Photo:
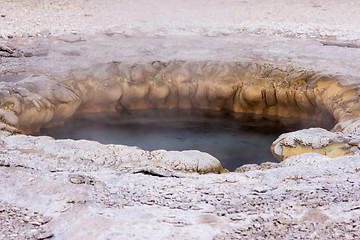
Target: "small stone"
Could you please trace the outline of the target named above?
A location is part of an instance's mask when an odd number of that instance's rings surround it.
[[[216,195],[216,199],[219,201],[224,198],[224,194],[222,193]]]
[[[35,226],[41,226],[42,224],[41,223],[37,221],[34,221],[29,223]]]
[[[46,30],[41,31],[38,35],[39,36],[46,37],[51,35],[50,31]]]
[[[234,221],[240,221],[244,220],[244,217],[241,215],[231,215],[230,219]]]
[[[82,184],[83,182],[83,178],[77,177],[71,177],[70,180],[71,183],[76,184]]]
[[[110,194],[117,194],[118,193],[118,189],[114,188],[110,188],[109,191]]]
[[[78,35],[74,34],[63,34],[59,36],[58,39],[65,42],[69,43],[73,43],[81,41],[83,41],[82,37]]]
[[[288,219],[281,217],[281,219],[280,217],[278,221],[283,224],[288,225],[289,225],[293,222],[289,219]]]
[[[305,221],[313,222],[322,223],[330,219],[327,215],[324,214],[321,210],[315,209],[310,209],[303,215],[302,220]]]
[[[220,31],[221,34],[225,36],[227,36],[231,34],[231,31],[228,29],[224,29]]]
[[[38,233],[39,231],[36,229],[32,229],[31,228],[30,233],[34,235]]]
[[[219,35],[219,33],[215,31],[210,31],[206,33],[206,36],[211,37],[215,37]]]
[[[41,224],[45,224],[52,220],[52,217],[50,216],[44,216],[38,220]]]
[[[15,51],[6,46],[2,45],[0,45],[0,53],[1,51],[6,52],[10,54],[13,54],[14,52]]]
[[[16,87],[15,89],[14,87],[14,92],[18,93],[19,94],[23,97],[27,97],[31,94],[30,91],[23,87]]]
[[[48,239],[54,236],[54,233],[49,229],[42,229],[38,235],[37,234],[37,239],[40,240],[44,239]]]
[[[6,52],[0,51],[0,57],[9,57],[12,55],[10,53]]]
[[[236,212],[236,209],[234,208],[231,208],[227,209],[227,211],[230,215],[231,214]]]

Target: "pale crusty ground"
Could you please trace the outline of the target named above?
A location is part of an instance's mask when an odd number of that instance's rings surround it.
[[[144,0],[127,1],[123,0],[79,0],[75,1],[69,0],[21,0],[17,1],[9,0],[1,1],[0,36],[15,36],[40,35],[69,33],[90,34],[107,32],[112,33],[125,33],[131,35],[172,35],[177,34],[234,35],[241,33],[271,34],[301,37],[318,37],[331,39],[336,38],[346,40],[360,40],[360,2],[352,0],[347,1],[325,0],[274,0],[270,1],[262,0],[254,0],[250,1],[242,0],[161,0],[148,1]]]
[[[0,239],[41,239],[52,236],[56,239],[227,239],[360,239],[360,162],[358,157],[345,157],[334,159],[314,153],[289,158],[279,164],[277,169],[255,170],[243,173],[215,174],[200,175],[196,174],[181,174],[170,177],[161,177],[123,165],[114,164],[113,160],[105,154],[99,154],[94,158],[90,158],[82,151],[72,151],[82,142],[76,141],[63,141],[47,146],[48,137],[26,137],[19,135],[7,138],[0,132],[0,224],[6,228],[0,230]],[[32,149],[34,143],[39,146],[44,144],[44,150]],[[58,154],[54,153],[60,148],[64,149]]]
[[[191,174],[184,178],[164,178],[131,172],[122,173],[108,165],[100,166],[84,161],[72,162],[28,151],[11,149],[5,145],[1,135],[0,147],[0,239],[42,239],[52,237],[56,239],[245,239],[360,239],[359,159],[355,157],[345,157],[334,160],[314,154],[289,159],[276,169],[219,175],[201,175]],[[265,1],[208,1],[202,0],[190,1],[168,0],[151,1],[41,0],[2,0],[0,10],[0,45],[27,51],[32,57],[0,58],[1,73],[15,73],[19,71],[61,72],[69,70],[71,66],[86,67],[94,63],[129,59],[133,61],[157,59],[206,59],[217,60],[262,59],[283,64],[291,62],[308,67],[355,76],[359,76],[359,49],[333,46],[322,46],[321,41],[359,44],[360,34],[360,1],[289,1],[283,0]],[[64,169],[55,168],[59,164],[64,164]],[[354,78],[351,83],[356,83],[359,78]],[[91,59],[91,64],[84,61]]]

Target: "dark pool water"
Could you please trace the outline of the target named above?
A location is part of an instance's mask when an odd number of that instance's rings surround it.
[[[195,149],[209,153],[220,160],[224,168],[232,170],[244,164],[254,163],[258,164],[268,161],[276,161],[270,150],[271,144],[279,135],[283,133],[313,126],[331,127],[333,123],[322,124],[318,122],[284,118],[272,118],[255,115],[230,113],[226,112],[217,112],[182,110],[137,110],[135,111],[109,112],[79,114],[68,120],[64,125],[51,128],[43,128],[37,135],[48,135],[58,139],[83,139],[94,140],[106,144],[119,144],[139,147],[145,150],[163,149],[168,150],[188,150]]]

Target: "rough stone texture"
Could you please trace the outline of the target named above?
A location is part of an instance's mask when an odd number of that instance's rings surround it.
[[[126,1],[60,0],[54,1],[6,0],[1,3],[0,24],[0,239],[42,239],[52,237],[56,239],[353,239],[360,238],[359,159],[357,152],[359,142],[359,39],[359,3],[352,1],[294,1],[274,0],[270,4],[263,1],[177,1]],[[126,108],[150,107],[188,107],[219,109],[223,108],[235,111],[320,118],[331,116],[338,121],[332,132],[321,130],[305,130],[284,135],[274,145],[281,163],[239,167],[241,173],[211,174],[184,173],[178,170],[184,166],[182,158],[186,153],[160,151],[156,154],[124,146],[102,145],[94,142],[66,140],[56,141],[50,138],[16,135],[20,129],[24,132],[35,130],[44,124],[55,125],[79,111],[96,111]],[[354,155],[331,158],[325,154],[331,147]],[[195,159],[207,163],[214,160],[207,155],[191,152]],[[201,163],[192,168],[198,170]]]
[[[78,161],[68,161],[60,167],[65,159],[41,157],[39,153],[15,150],[2,145],[0,154],[1,164],[0,193],[2,206],[11,205],[22,209],[29,208],[50,220],[49,222],[37,220],[48,236],[53,234],[56,239],[77,239],[82,238],[102,239],[107,238],[126,239],[168,239],[229,239],[248,238],[252,239],[265,238],[324,238],[349,239],[359,237],[360,215],[359,181],[360,163],[358,158],[351,156],[334,159],[318,154],[310,153],[287,158],[275,169],[249,171],[244,173],[208,174],[158,175],[159,171],[139,168],[134,171],[127,171],[125,166],[119,167],[112,165],[110,159],[101,164],[78,158]],[[2,233],[4,238],[22,239],[34,232],[28,229],[38,229],[36,224],[21,225],[21,219],[25,219],[27,215],[9,215],[12,210],[7,207],[0,214],[7,225],[16,218],[16,230],[6,227]],[[47,139],[37,138],[41,142]],[[37,233],[44,231],[39,229]]]
[[[355,118],[348,121],[336,124],[336,125],[333,130],[337,132],[341,132],[347,135],[352,135],[356,136],[360,135],[360,120],[359,118]]]
[[[28,167],[35,169],[41,168],[41,165],[47,165],[43,162],[52,161],[54,169],[47,169],[50,171],[85,171],[88,169],[96,170],[101,166],[114,168],[120,171],[128,169],[132,170],[140,167],[145,171],[147,167],[151,167],[156,166],[175,171],[206,173],[210,172],[215,173],[220,173],[222,169],[220,162],[209,154],[194,150],[190,151],[171,151],[159,150],[150,152],[142,150],[136,147],[132,147],[117,145],[103,145],[97,142],[82,140],[78,141],[70,140],[55,140],[49,137],[37,137],[22,135],[13,135],[1,139],[2,144],[7,150],[8,159],[2,160],[2,164],[13,166],[22,163],[18,162],[12,162],[13,159],[21,158],[21,162],[28,164]],[[25,153],[30,153],[37,156],[37,161],[28,162],[30,159],[26,157],[20,157]],[[73,169],[73,162],[88,162],[80,169]]]
[[[51,222],[51,217],[44,216],[35,211],[35,212],[30,211],[25,208],[14,206],[6,202],[0,201],[0,222],[1,226],[0,233],[0,239],[47,239],[52,237],[53,233],[45,226],[50,220]]]
[[[348,155],[359,155],[359,137],[356,135],[349,135],[345,133],[341,132],[330,132],[324,129],[318,128],[311,128],[283,134],[278,139],[273,142],[271,150],[276,158],[280,161],[285,159],[290,156],[296,155],[309,152],[314,152],[318,153],[334,158],[341,156]]]

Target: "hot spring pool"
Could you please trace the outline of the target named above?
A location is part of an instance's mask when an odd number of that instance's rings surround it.
[[[259,164],[266,161],[277,162],[270,150],[271,143],[282,133],[315,126],[321,126],[325,128],[330,128],[332,123],[325,124],[308,120],[276,117],[266,117],[258,115],[233,113],[218,111],[182,110],[132,110],[130,111],[91,113],[84,113],[78,114],[67,120],[64,125],[48,128],[42,128],[40,132],[33,135],[47,135],[59,139],[81,139],[94,140],[106,144],[118,144],[132,146],[137,146],[145,150],[155,150],[159,149],[172,150],[190,150],[195,149],[209,153],[219,159],[224,167],[232,171],[241,165],[254,163]]]

